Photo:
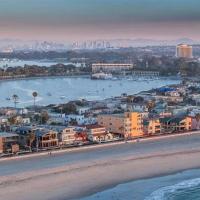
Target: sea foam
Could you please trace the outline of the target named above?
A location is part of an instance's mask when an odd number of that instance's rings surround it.
[[[179,192],[180,193],[195,187],[200,186],[200,178],[196,178],[194,179],[188,180],[178,183],[177,184],[165,187],[163,187],[155,191],[149,196],[144,199],[146,200],[168,200],[169,198],[169,196],[177,196],[175,195]],[[172,197],[171,199],[173,199]]]

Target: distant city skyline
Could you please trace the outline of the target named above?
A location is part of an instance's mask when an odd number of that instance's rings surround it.
[[[161,39],[173,40],[174,39],[187,37],[196,40],[200,40],[200,14],[199,10],[200,2],[197,0],[162,0],[164,1],[156,0],[66,0],[0,0],[0,39],[7,38],[29,40],[48,40],[62,42],[67,42],[102,39],[136,38]]]

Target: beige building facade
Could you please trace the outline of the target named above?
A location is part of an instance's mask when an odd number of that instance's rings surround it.
[[[142,115],[138,112],[129,112],[122,114],[104,115],[99,115],[98,118],[98,124],[102,126],[106,127],[107,131],[112,132],[110,133],[118,134],[122,137],[128,138],[129,137],[133,138],[135,137],[139,137],[143,135],[143,122]]]

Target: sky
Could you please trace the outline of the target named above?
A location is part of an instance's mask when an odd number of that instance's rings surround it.
[[[74,41],[78,41],[100,39],[126,39],[144,38],[153,39],[165,39],[190,38],[196,40],[200,40],[200,0],[0,0],[0,38],[7,38],[31,40]]]

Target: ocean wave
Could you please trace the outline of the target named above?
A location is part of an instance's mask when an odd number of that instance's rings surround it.
[[[19,104],[20,106],[20,104],[24,105],[25,104],[33,104],[34,102],[34,100],[28,100],[26,101],[19,101],[18,105]],[[35,101],[37,103],[43,100],[43,98],[41,97],[37,97]]]
[[[26,88],[23,86],[18,86],[20,85],[16,86],[15,85],[15,89],[25,92],[26,92],[28,96],[32,96],[32,93],[36,90]]]
[[[198,186],[200,186],[200,178],[196,178],[194,179],[188,180],[178,183],[174,185],[169,186],[161,188],[155,191],[149,196],[144,199],[147,200],[166,200],[173,199],[173,195],[175,197],[177,197],[177,192],[180,196],[180,194],[185,192],[186,191],[194,188]]]

